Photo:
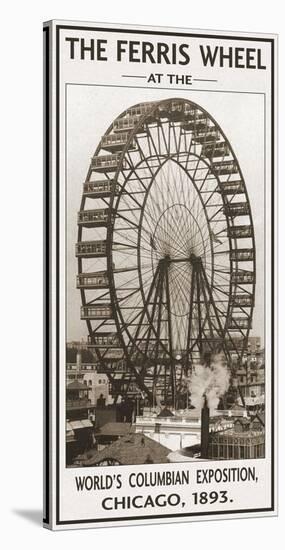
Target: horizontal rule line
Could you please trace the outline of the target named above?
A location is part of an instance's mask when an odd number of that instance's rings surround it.
[[[139,78],[146,79],[147,77],[148,76],[136,75],[121,75],[122,77],[133,78]]]
[[[193,78],[193,81],[199,81],[203,82],[201,81],[210,82],[218,82],[218,80],[214,79],[209,79],[197,78]]]

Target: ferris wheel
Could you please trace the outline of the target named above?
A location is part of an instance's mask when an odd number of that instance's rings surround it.
[[[152,403],[163,401],[175,406],[183,387],[183,382],[195,364],[209,355],[222,351],[231,368],[243,356],[251,326],[254,303],[255,279],[255,245],[251,209],[244,179],[235,153],[221,128],[210,114],[194,102],[179,98],[137,104],[127,109],[114,120],[101,140],[92,159],[84,185],[78,220],[78,240],[75,248],[78,261],[77,287],[81,293],[81,319],[87,322],[90,346],[110,379],[114,395],[135,395],[139,391]]]

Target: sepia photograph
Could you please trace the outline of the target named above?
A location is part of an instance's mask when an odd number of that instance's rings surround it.
[[[264,293],[265,235],[264,98],[262,94],[216,93],[157,90],[99,86],[67,85],[66,98],[66,324],[66,467],[85,467],[192,462],[203,460],[244,460],[265,458],[265,297]]]

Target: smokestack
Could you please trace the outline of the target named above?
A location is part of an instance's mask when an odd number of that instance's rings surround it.
[[[76,357],[77,371],[79,372],[81,370],[82,364],[82,356],[81,351],[82,350],[78,349]]]
[[[206,395],[204,393],[203,398],[204,396],[204,404],[201,410],[201,458],[208,458],[209,435],[209,419],[210,421],[209,409]]]

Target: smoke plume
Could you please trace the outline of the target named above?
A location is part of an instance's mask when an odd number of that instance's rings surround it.
[[[229,373],[226,364],[225,364],[221,355],[216,355],[209,366],[201,365],[196,365],[194,370],[189,380],[189,390],[191,393],[191,403],[194,407],[199,409],[203,407],[204,401],[204,395],[206,395],[209,408],[212,409],[216,409],[219,403],[220,398],[225,394],[229,386]]]

